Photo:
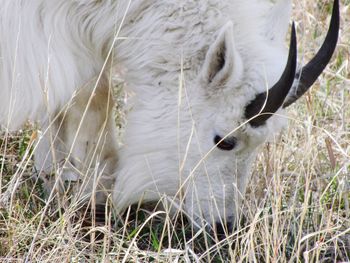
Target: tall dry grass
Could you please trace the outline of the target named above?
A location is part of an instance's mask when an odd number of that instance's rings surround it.
[[[220,242],[208,234],[194,232],[181,214],[174,215],[137,206],[130,209],[122,217],[115,215],[110,208],[98,207],[94,212],[67,196],[53,197],[48,202],[41,181],[33,179],[36,172],[32,164],[32,152],[37,134],[34,126],[13,134],[3,133],[0,142],[0,262],[83,262],[87,261],[104,262],[291,262],[350,262],[350,105],[350,0],[341,0],[341,30],[338,48],[330,64],[309,93],[289,109],[289,127],[272,142],[266,144],[258,157],[253,170],[253,176],[242,212],[242,220],[235,231]],[[323,41],[329,22],[332,1],[302,1],[294,1],[293,17],[296,22],[299,45],[299,57],[308,62]],[[119,114],[117,120],[122,123],[124,118]]]

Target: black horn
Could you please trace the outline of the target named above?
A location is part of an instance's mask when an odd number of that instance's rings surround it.
[[[271,117],[282,105],[285,99],[289,92],[295,78],[296,67],[297,61],[297,43],[294,23],[293,22],[291,33],[289,52],[287,63],[283,73],[281,77],[276,84],[267,91],[264,92],[257,95],[254,100],[250,102],[247,106],[245,110],[245,117],[248,119],[252,119],[248,122],[254,127],[257,127],[263,125],[267,119]]]
[[[327,35],[324,42],[314,58],[297,72],[295,82],[292,87],[291,91],[283,105],[283,108],[287,107],[293,103],[303,95],[313,84],[317,79],[327,65],[331,58],[335,50],[338,38],[339,30],[339,0],[335,0],[334,2],[331,20]]]

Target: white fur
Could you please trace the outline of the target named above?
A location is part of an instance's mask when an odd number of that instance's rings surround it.
[[[24,1],[5,0],[0,7],[0,49],[1,57],[0,80],[0,124],[8,128],[16,128],[29,118],[46,122],[48,115],[55,114],[72,98],[76,90],[95,77],[102,71],[110,48],[114,44],[114,62],[127,69],[125,77],[129,89],[135,93],[132,110],[128,115],[123,147],[118,152],[119,157],[113,196],[117,209],[121,211],[141,198],[147,201],[157,200],[164,193],[184,200],[185,210],[200,223],[203,218],[213,224],[222,220],[233,221],[237,212],[249,178],[249,170],[258,146],[283,126],[284,120],[276,116],[270,118],[265,126],[255,129],[244,123],[244,107],[259,93],[271,86],[279,79],[286,62],[286,49],[283,42],[288,26],[291,1],[283,0],[275,9],[268,0],[232,0],[228,1],[216,0],[157,0],[153,1],[139,0],[134,1],[108,0],[101,1],[85,0],[38,0]],[[238,144],[234,150],[226,152],[214,147],[213,137],[217,134],[223,137],[228,134],[237,138]],[[222,43],[226,43],[226,65],[218,74],[213,63]],[[86,131],[79,143],[89,142],[90,132]],[[85,151],[75,153],[75,158],[85,159]],[[215,78],[208,83],[209,74],[214,74]],[[73,131],[68,131],[71,139]],[[116,35],[121,25],[121,31]]]

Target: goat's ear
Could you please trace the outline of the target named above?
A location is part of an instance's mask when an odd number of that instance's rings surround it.
[[[289,27],[289,23],[292,9],[291,0],[279,0],[271,9],[266,18],[265,33],[268,39],[279,44],[284,44]]]
[[[212,83],[216,85],[225,85],[230,78],[234,77],[238,77],[238,76],[242,70],[242,62],[240,56],[235,47],[234,43],[233,30],[233,26],[232,22],[227,22],[220,32],[214,43],[210,46],[205,59],[202,72],[202,79],[208,84]]]

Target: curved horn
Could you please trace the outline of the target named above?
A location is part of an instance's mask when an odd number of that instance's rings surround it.
[[[337,43],[339,31],[339,0],[334,0],[334,2],[331,20],[327,35],[324,42],[319,50],[313,59],[306,65],[299,70],[296,75],[296,81],[291,91],[283,105],[283,108],[287,107],[293,103],[303,95],[313,84],[317,79],[327,65],[331,58],[334,52]]]
[[[254,100],[250,102],[247,106],[245,110],[245,117],[248,119],[253,118],[253,119],[248,122],[254,127],[257,127],[263,125],[267,119],[271,117],[282,105],[293,83],[295,76],[297,60],[297,43],[294,22],[292,26],[290,44],[288,59],[286,66],[283,73],[281,77],[276,84],[267,91],[264,92],[257,95]],[[256,116],[255,118],[252,117]]]

